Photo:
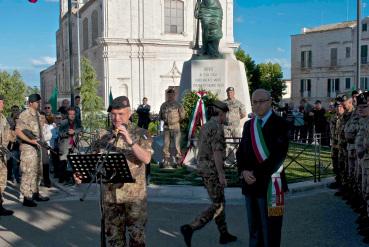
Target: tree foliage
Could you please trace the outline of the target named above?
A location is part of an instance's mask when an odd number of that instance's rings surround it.
[[[236,50],[235,55],[238,60],[244,63],[246,71],[249,87],[250,94],[252,94],[255,90],[259,88],[263,88],[270,91],[275,101],[279,102],[282,96],[283,91],[286,87],[284,81],[282,80],[283,76],[282,68],[279,64],[267,63],[256,64],[250,55],[246,54],[245,51],[240,48]]]
[[[0,71],[0,94],[2,94],[3,95],[5,99],[5,103],[3,112],[5,115],[11,112],[10,111],[11,106],[16,105],[20,107],[21,107],[25,106],[26,86],[22,78],[20,73],[16,70],[11,74],[6,71]]]
[[[101,111],[103,110],[103,101],[102,97],[98,96],[98,92],[99,82],[96,76],[96,72],[92,65],[88,59],[84,57],[81,62],[82,67],[81,80],[81,85],[78,89],[80,92],[82,103],[82,115],[84,127],[90,130],[94,130],[101,127],[105,126],[105,119]]]
[[[40,94],[40,90],[39,87],[35,86],[31,87],[33,86],[27,86],[26,91],[26,95],[28,96],[32,94]],[[42,100],[46,101],[49,99],[44,99]]]
[[[263,88],[271,92],[273,98],[277,103],[281,100],[283,93],[283,91],[286,87],[285,82],[281,79],[283,78],[283,74],[281,66],[279,64],[270,62],[268,63],[262,63],[257,66],[258,71],[259,69],[260,75],[259,84],[259,88]]]

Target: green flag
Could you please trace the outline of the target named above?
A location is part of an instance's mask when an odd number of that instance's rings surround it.
[[[55,86],[49,99],[49,104],[50,102],[52,109],[52,111],[55,115],[57,112],[57,105],[58,91],[57,86]]]
[[[110,86],[109,100],[109,105],[111,105],[113,100],[113,97],[111,88]]]

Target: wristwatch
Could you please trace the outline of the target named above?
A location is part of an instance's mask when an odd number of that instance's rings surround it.
[[[132,141],[132,143],[130,144],[127,143],[128,147],[130,147],[130,148],[134,146],[136,143],[136,141]]]

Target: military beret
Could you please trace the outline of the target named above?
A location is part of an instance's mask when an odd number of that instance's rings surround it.
[[[360,94],[357,90],[353,90],[351,94],[351,96],[357,95]]]
[[[124,96],[120,96],[116,98],[115,98],[110,105],[107,111],[110,112],[114,109],[121,109],[125,108],[130,107],[130,103],[128,97]]]
[[[343,102],[344,101],[351,99],[352,96],[350,92],[348,92],[344,93],[341,97]]]
[[[167,90],[167,93],[174,93],[175,91],[175,90],[171,88]]]
[[[31,103],[36,102],[41,100],[41,96],[38,94],[31,94],[30,96],[29,94],[28,101]]]
[[[321,104],[321,101],[320,100],[316,100],[315,103],[316,104]]]
[[[228,105],[225,103],[218,100],[215,100],[211,102],[208,106],[210,107],[214,107],[219,109],[223,111],[224,112],[228,112],[229,110]]]
[[[228,87],[226,90],[226,92],[233,91],[234,91],[234,87]]]
[[[366,105],[368,104],[368,100],[367,99],[369,95],[369,92],[364,92],[360,94],[357,97],[357,103],[358,107],[360,105]]]
[[[0,100],[4,100],[5,99],[3,95],[0,95]]]

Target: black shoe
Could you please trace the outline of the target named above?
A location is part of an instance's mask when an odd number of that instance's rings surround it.
[[[221,234],[219,239],[219,243],[221,244],[225,244],[236,241],[237,239],[237,237],[232,235],[227,232],[222,234]]]
[[[33,197],[33,199],[39,202],[44,201],[49,201],[49,197],[44,197],[39,194],[40,193],[35,193]]]
[[[342,196],[344,194],[340,191],[337,191],[337,193],[336,191],[334,195],[337,196]]]
[[[368,223],[369,223],[369,219],[368,216],[359,216],[356,221],[357,224]]]
[[[362,241],[367,244],[369,244],[369,237],[365,237]]]
[[[24,197],[23,204],[23,206],[32,207],[36,207],[37,205],[33,200],[28,198]]]
[[[363,236],[368,236],[369,234],[369,228],[363,228],[359,230],[358,233]]]
[[[8,216],[13,215],[14,212],[11,210],[9,210],[5,209],[1,204],[0,207],[0,216]]]
[[[328,188],[333,189],[337,189],[338,187],[338,186],[337,182],[334,182],[330,184],[329,183]]]
[[[191,242],[193,231],[193,230],[190,225],[186,224],[188,225],[182,225],[180,229],[187,247],[191,247]]]

